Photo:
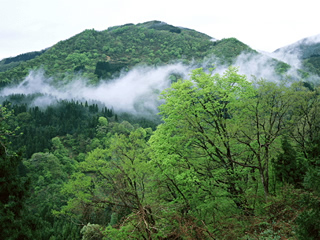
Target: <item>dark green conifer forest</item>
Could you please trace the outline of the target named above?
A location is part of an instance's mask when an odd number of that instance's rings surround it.
[[[192,30],[153,21],[135,25],[131,24],[110,28],[104,31],[87,30],[46,50],[17,56],[0,62],[0,82],[2,89],[21,82],[32,69],[42,68],[54,85],[65,84],[79,76],[86,78],[89,85],[96,86],[102,81],[110,81],[138,65],[159,66],[180,60],[198,67],[190,71],[190,78],[183,79],[177,75],[172,75],[171,85],[159,94],[159,114],[135,114],[131,112],[117,111],[101,102],[88,99],[78,100],[57,100],[45,106],[35,105],[34,100],[42,94],[13,94],[1,96],[0,121],[0,239],[47,239],[51,240],[74,239],[160,239],[307,239],[320,239],[320,106],[319,83],[306,81],[304,77],[311,73],[304,69],[299,70],[302,78],[293,80],[287,74],[291,66],[273,59],[271,63],[275,67],[278,79],[251,78],[239,73],[239,68],[232,66],[234,58],[243,52],[259,54],[236,39],[210,41],[210,37]],[[214,54],[217,63],[229,66],[222,73],[213,68],[199,66]]]

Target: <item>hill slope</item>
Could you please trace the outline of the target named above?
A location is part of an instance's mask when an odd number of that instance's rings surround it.
[[[301,68],[306,71],[316,74],[320,76],[320,35],[316,35],[311,37],[305,38],[290,45],[282,48],[277,49],[274,53],[281,53],[295,57],[296,59],[300,61],[299,63]]]
[[[176,27],[159,21],[152,21],[140,24],[129,24],[112,27],[104,31],[86,30],[43,51],[23,54],[11,59],[5,59],[0,62],[0,87],[10,83],[19,82],[33,69],[43,68],[48,76],[53,76],[60,81],[62,79],[67,80],[76,74],[80,74],[90,80],[90,82],[95,83],[101,78],[106,79],[111,77],[122,69],[128,69],[138,64],[155,65],[160,65],[169,63],[177,60],[181,60],[187,62],[194,61],[201,61],[204,57],[212,54],[216,55],[221,62],[230,64],[234,58],[244,51],[255,52],[243,43],[233,38],[214,41],[212,37],[187,28]]]

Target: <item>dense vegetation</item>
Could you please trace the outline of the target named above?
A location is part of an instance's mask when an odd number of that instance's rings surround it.
[[[320,54],[318,55],[313,55],[305,59],[304,58],[303,64],[306,69],[311,72],[320,76]]]
[[[39,95],[16,94],[0,98],[0,239],[7,239],[181,239],[320,239],[320,103],[319,86],[308,82],[287,80],[285,75],[290,67],[285,63],[270,59],[269,63],[282,78],[276,79],[253,79],[249,82],[245,76],[239,74],[237,68],[231,67],[222,74],[215,73],[214,69],[197,68],[191,72],[190,79],[182,80],[179,75],[172,80],[172,86],[161,93],[160,116],[138,116],[127,113],[117,112],[100,102],[88,101],[60,100],[46,107],[34,106],[35,100]],[[130,24],[110,28],[104,31],[87,30],[69,39],[42,51],[21,55],[0,61],[0,86],[21,82],[30,70],[42,68],[47,76],[60,86],[77,76],[87,78],[89,84],[96,84],[102,79],[107,80],[139,64],[158,66],[178,60],[196,65],[211,64],[211,55],[215,56],[214,63],[229,65],[242,53],[258,54],[246,45],[233,38],[214,41],[209,36],[189,29],[177,27],[157,21],[152,21],[136,25]],[[317,55],[307,55],[304,63],[317,72]]]
[[[23,54],[17,55],[19,56],[7,58],[0,61],[0,72],[3,72],[8,70],[17,66],[22,62],[24,62],[32,59],[40,55],[46,51],[47,50],[43,50],[41,51],[31,52]]]
[[[157,117],[149,118],[134,116],[131,114],[114,114],[113,109],[109,109],[99,102],[95,103],[72,101],[61,100],[46,107],[37,107],[39,106],[29,107],[33,99],[40,96],[36,94],[32,95],[15,94],[9,96],[2,104],[7,110],[12,110],[16,119],[19,130],[23,134],[17,138],[12,138],[13,150],[17,150],[23,147],[23,157],[31,157],[33,153],[50,149],[53,144],[47,140],[57,136],[74,136],[81,141],[76,144],[85,148],[80,150],[85,152],[86,142],[86,138],[92,138],[94,137],[99,117],[103,117],[111,119],[116,122],[127,121],[133,121],[143,127],[150,127],[154,129],[160,121]]]
[[[0,84],[4,85],[13,82],[19,82],[33,69],[43,68],[48,76],[55,76],[58,81],[67,80],[71,78],[76,74],[80,74],[89,79],[91,83],[95,83],[101,78],[107,79],[111,77],[122,69],[127,69],[138,64],[157,65],[165,64],[172,61],[181,60],[189,62],[195,60],[200,60],[209,55],[214,54],[222,60],[220,61],[231,63],[232,59],[243,51],[255,52],[246,45],[233,38],[216,41],[211,41],[211,37],[193,30],[183,28],[179,28],[157,21],[154,21],[136,25],[130,24],[116,27],[112,27],[104,31],[87,30],[67,40],[58,43],[40,54],[30,53],[30,59],[22,56],[11,59],[5,59],[0,62],[1,69],[9,69],[0,73]],[[13,63],[18,66],[10,67]]]
[[[179,80],[161,94],[166,103],[160,106],[162,121],[155,130],[147,126],[141,127],[136,119],[117,120],[114,113],[105,107],[101,109],[95,104],[72,102],[62,102],[56,106],[43,110],[17,103],[8,103],[1,107],[1,212],[6,218],[1,218],[2,229],[0,235],[5,239],[123,239],[314,239],[320,238],[319,205],[320,201],[319,178],[320,167],[319,88],[297,82],[290,85],[285,82],[277,84],[263,80],[249,81],[234,68],[230,68],[223,75],[207,73],[200,69],[193,70],[190,80]],[[51,144],[39,148],[31,155],[25,148],[32,148],[32,136],[37,143],[41,135],[51,139]],[[52,130],[53,136],[41,130],[46,127]],[[26,130],[30,128],[40,129],[40,134]],[[72,116],[62,117],[70,111],[75,119],[67,120]],[[27,98],[16,95],[12,100]]]

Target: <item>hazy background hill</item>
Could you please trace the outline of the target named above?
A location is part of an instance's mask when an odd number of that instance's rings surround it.
[[[292,44],[278,49],[274,52],[275,56],[280,56],[281,59],[289,63],[296,65],[304,70],[316,75],[320,76],[320,35],[316,35],[302,39]]]

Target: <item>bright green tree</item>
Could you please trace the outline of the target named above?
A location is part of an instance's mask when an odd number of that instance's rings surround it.
[[[246,80],[245,76],[238,74],[236,68],[230,68],[223,75],[217,74],[213,75],[206,73],[201,69],[194,70],[190,80],[179,81],[172,84],[171,88],[163,93],[164,103],[160,108],[164,123],[159,126],[150,140],[152,160],[158,170],[163,190],[162,197],[172,201],[177,201],[181,206],[181,211],[186,213],[190,212],[199,219],[205,219],[207,223],[214,221],[217,214],[227,210],[230,214],[233,204],[233,211],[246,210],[249,206],[244,196],[247,186],[246,182],[248,171],[245,159],[247,155],[243,150],[244,146],[238,145],[235,136],[238,130],[241,119],[235,114],[239,109],[243,108],[246,101],[254,96],[254,90],[250,82]]]
[[[78,170],[64,187],[62,192],[70,197],[68,204],[61,209],[60,214],[66,214],[71,216],[85,224],[92,223],[99,224],[106,227],[109,223],[115,225],[124,223],[132,229],[137,228],[137,235],[141,234],[147,236],[151,236],[151,228],[154,223],[151,208],[148,204],[148,194],[147,185],[148,179],[152,170],[148,163],[148,157],[145,151],[149,135],[149,131],[142,128],[137,128],[126,134],[122,133],[118,134],[116,133],[110,137],[108,147],[105,149],[97,148],[89,153],[85,161],[80,163]],[[117,219],[113,218],[118,215]]]
[[[286,86],[287,82],[278,83],[262,80],[258,80],[254,82],[255,86],[255,97],[248,100],[242,108],[238,109],[237,114],[239,116],[238,129],[235,135],[238,144],[243,145],[243,150],[246,154],[245,164],[253,171],[257,171],[263,187],[265,198],[269,195],[270,179],[271,159],[277,157],[279,148],[281,148],[281,136],[292,128],[293,125],[292,116],[295,104],[298,98],[298,94],[293,87]]]
[[[194,70],[190,80],[178,81],[162,94],[165,102],[160,108],[164,123],[160,125],[151,139],[152,159],[156,166],[163,182],[165,198],[179,201],[187,211],[192,212],[197,218],[204,219],[206,215],[213,217],[217,214],[217,208],[221,212],[227,208],[229,213],[233,202],[233,209],[241,210],[246,214],[253,214],[254,202],[248,200],[248,194],[263,194],[266,200],[269,194],[271,159],[277,156],[278,150],[281,146],[281,135],[292,127],[291,115],[294,108],[293,102],[297,99],[297,93],[294,88],[286,87],[286,83],[278,84],[257,79],[254,83],[248,82],[245,76],[238,74],[236,68],[229,68],[223,75],[206,73],[201,69]],[[214,199],[219,199],[219,203],[215,203]],[[221,202],[222,196],[227,197]]]

